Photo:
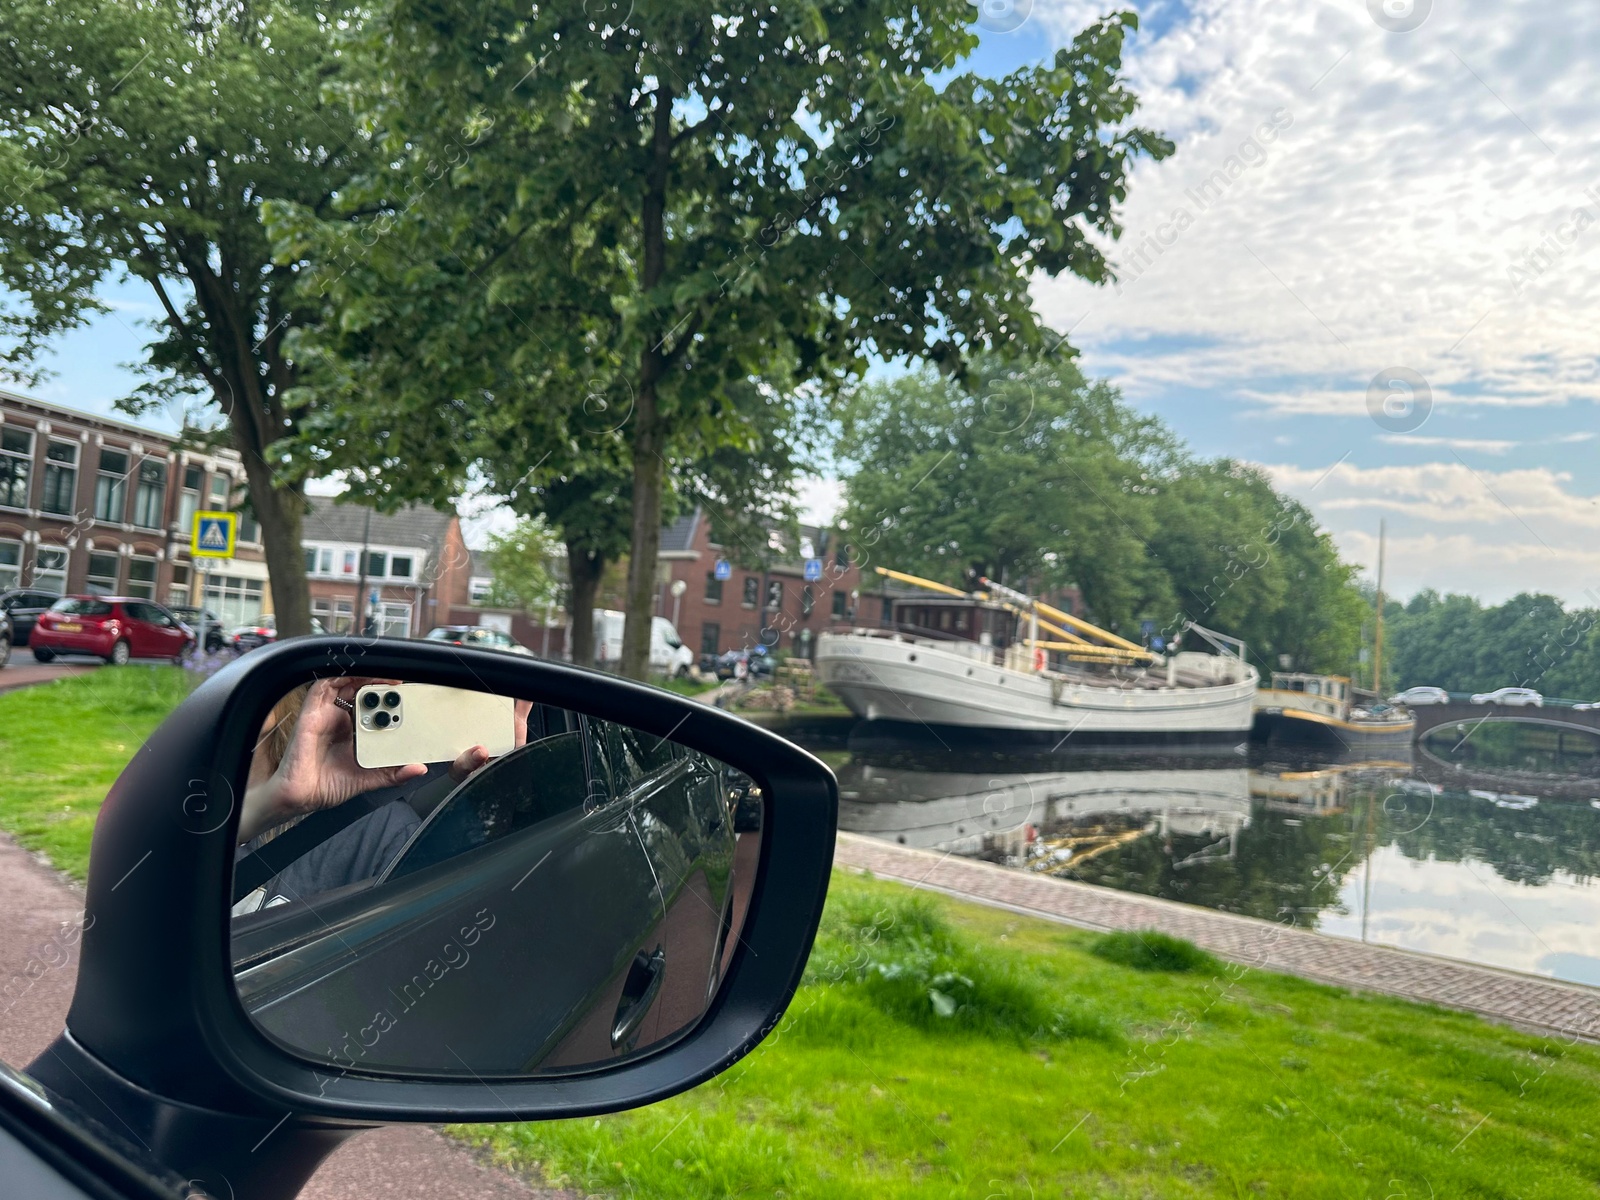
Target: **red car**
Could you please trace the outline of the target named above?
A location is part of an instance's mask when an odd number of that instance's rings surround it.
[[[29,645],[37,662],[48,662],[58,655],[71,654],[94,655],[114,665],[124,665],[131,657],[179,659],[194,640],[194,634],[166,608],[146,599],[75,595],[62,598],[38,618]]]

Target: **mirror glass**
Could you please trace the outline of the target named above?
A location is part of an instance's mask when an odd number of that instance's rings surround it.
[[[322,679],[283,696],[265,720],[254,750],[236,850],[231,941],[236,985],[243,1006],[264,1034],[297,1055],[349,1072],[480,1077],[572,1073],[659,1050],[693,1028],[712,1000],[733,957],[759,859],[763,798],[750,778],[673,740],[569,710],[481,693],[386,679]]]

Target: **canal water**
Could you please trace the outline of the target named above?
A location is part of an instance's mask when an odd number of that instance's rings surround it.
[[[1566,749],[1561,764],[1523,745],[1428,743],[1405,761],[1268,760],[1234,747],[1200,757],[1162,749],[1027,759],[1001,752],[959,752],[921,740],[899,744],[877,738],[867,750],[814,746],[839,773],[842,829],[914,847],[968,856],[1019,869],[1296,925],[1333,935],[1586,984],[1600,985],[1600,772],[1600,745]]]

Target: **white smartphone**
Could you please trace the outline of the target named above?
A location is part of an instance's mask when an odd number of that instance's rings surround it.
[[[449,762],[474,745],[483,745],[491,758],[507,753],[515,747],[515,706],[513,698],[465,689],[415,683],[368,684],[357,691],[355,702],[355,755],[358,766],[369,768]]]

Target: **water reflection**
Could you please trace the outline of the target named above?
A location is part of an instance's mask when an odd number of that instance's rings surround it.
[[[1539,781],[1527,776],[1496,777],[1445,765],[1426,755],[1412,762],[1350,764],[1186,761],[1163,756],[1025,771],[999,771],[999,761],[924,754],[853,756],[841,768],[841,828],[915,847],[960,853],[1010,867],[1322,930],[1327,933],[1600,985],[1600,787],[1600,780]]]

